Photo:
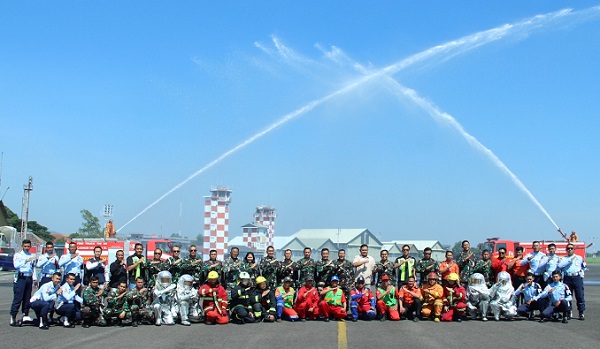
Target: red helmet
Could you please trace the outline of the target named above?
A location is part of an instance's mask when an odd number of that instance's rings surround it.
[[[433,272],[431,272],[429,273],[427,278],[430,279],[438,279],[438,277],[437,273]]]

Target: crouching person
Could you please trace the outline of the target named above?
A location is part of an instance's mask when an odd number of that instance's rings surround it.
[[[109,295],[108,289],[100,288],[99,283],[99,278],[96,276],[92,276],[89,280],[89,287],[86,288],[83,294],[83,306],[81,309],[83,319],[83,323],[82,327],[88,328],[92,325],[99,326],[106,326],[107,324],[102,311],[103,299]]]
[[[540,322],[543,322],[552,317],[554,313],[562,313],[563,318],[562,322],[567,323],[568,315],[571,310],[570,302],[572,301],[572,296],[569,287],[561,281],[562,277],[560,271],[556,270],[552,272],[552,283],[548,284],[542,293],[534,298],[535,302],[541,299],[548,298],[549,303],[545,309],[540,313]]]
[[[301,321],[306,321],[307,318],[313,320],[317,318],[319,314],[319,307],[318,305],[320,300],[319,293],[317,289],[314,285],[314,277],[310,274],[305,277],[306,283],[298,291],[296,302],[294,304],[294,309],[297,313]]]
[[[107,299],[107,305],[104,311],[104,316],[112,325],[116,325],[123,326],[123,320],[131,320],[131,313],[128,302],[127,303],[128,286],[126,282],[121,282],[118,287],[117,291],[112,291]]]
[[[526,282],[520,285],[515,292],[515,296],[519,297],[522,293],[524,299],[522,304],[518,306],[517,312],[519,316],[527,317],[527,319],[532,320],[534,316],[534,310],[541,310],[538,302],[534,298],[543,292],[540,285],[534,281],[535,276],[529,272],[526,276]]]
[[[156,283],[153,292],[153,302],[152,306],[155,320],[155,326],[161,326],[162,324],[169,325],[174,325],[175,323],[172,310],[177,285],[172,282],[172,276],[170,272],[165,270],[158,273],[156,279]]]
[[[74,322],[81,320],[81,314],[78,308],[84,301],[76,294],[82,284],[78,282],[77,286],[73,286],[76,280],[75,274],[70,273],[65,277],[65,282],[61,287],[60,293],[58,295],[56,303],[56,313],[64,318],[63,323],[64,327],[70,328],[74,328]]]
[[[252,300],[252,307],[255,319],[259,322],[261,318],[264,322],[273,322],[276,320],[277,312],[277,301],[274,292],[267,287],[267,279],[261,275],[256,278],[256,286],[253,293]]]
[[[228,299],[226,290],[223,286],[219,284],[219,274],[215,271],[209,271],[207,278],[207,283],[201,286],[198,292],[203,299],[203,308],[205,315],[205,320],[207,325],[218,324],[227,324],[229,321],[227,314]]]
[[[291,321],[297,321],[299,318],[297,312],[293,308],[295,290],[291,287],[292,279],[288,276],[283,279],[283,285],[277,288],[275,292],[275,296],[277,301],[277,317],[280,319],[285,319]]]
[[[514,289],[511,282],[510,274],[502,270],[497,276],[498,282],[494,284],[490,290],[490,299],[491,297],[490,306],[494,314],[495,321],[500,321],[500,316],[503,315],[509,320],[517,314],[517,308],[515,304],[515,298]]]
[[[356,322],[359,317],[365,320],[372,320],[376,316],[375,305],[375,299],[369,288],[365,288],[365,281],[364,277],[360,276],[356,279],[355,287],[351,291],[350,296],[351,300],[350,301],[351,314],[353,322]]]
[[[198,291],[193,286],[194,279],[191,275],[185,274],[179,278],[176,294],[176,308],[183,326],[190,326],[190,316],[195,320],[199,319],[198,308]]]
[[[390,282],[390,278],[388,275],[384,275],[381,279],[381,284],[379,288],[377,288],[376,294],[377,298],[377,302],[376,306],[380,317],[380,321],[384,321],[387,319],[394,321],[400,321],[400,316],[398,310],[398,293],[396,289]]]
[[[407,280],[407,284],[403,286],[400,290],[398,295],[399,305],[399,310],[400,314],[405,316],[408,319],[417,322],[420,320],[422,309],[422,296],[419,288],[416,284],[415,276],[410,276]]]
[[[444,291],[442,287],[438,282],[438,276],[436,272],[431,272],[428,276],[427,284],[423,285],[421,291],[423,298],[422,310],[421,311],[423,318],[427,319],[433,317],[434,322],[440,322],[441,315],[443,306],[443,297]]]
[[[250,282],[250,276],[248,272],[240,272],[239,277],[238,285],[231,290],[231,300],[229,304],[230,308],[231,318],[233,322],[238,324],[253,323],[256,321],[250,303],[250,293],[251,289]]]
[[[444,288],[443,308],[442,321],[454,321],[461,322],[466,309],[465,299],[466,293],[465,289],[459,283],[459,276],[455,273],[451,273],[447,278],[448,284]]]
[[[142,322],[152,323],[154,319],[154,314],[151,307],[152,301],[151,293],[144,285],[144,279],[139,276],[136,280],[136,287],[128,292],[127,299],[132,316],[132,326],[137,327]]]
[[[331,316],[338,320],[345,318],[347,315],[346,309],[347,301],[343,291],[339,286],[339,280],[338,276],[332,276],[331,281],[331,286],[323,289],[320,293],[320,295],[325,298],[319,303],[320,311],[324,316],[324,320],[329,323],[330,317]]]
[[[49,329],[50,320],[48,317],[49,311],[54,308],[55,302],[58,296],[61,292],[60,284],[62,277],[60,273],[57,272],[53,274],[51,281],[44,284],[36,291],[30,301],[31,307],[34,311],[39,322],[39,329],[45,330]]]

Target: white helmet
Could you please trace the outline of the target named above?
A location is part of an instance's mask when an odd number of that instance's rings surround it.
[[[191,290],[192,289],[192,285],[194,280],[192,276],[188,274],[185,274],[181,276],[178,281],[178,287],[187,291]],[[185,284],[188,283],[190,284]]]
[[[485,284],[485,279],[483,275],[479,273],[476,273],[472,274],[469,280],[469,286],[477,286],[483,284]]]
[[[160,285],[162,290],[172,284],[172,276],[170,272],[168,271],[162,271],[157,274],[156,279],[157,277],[157,285]]]

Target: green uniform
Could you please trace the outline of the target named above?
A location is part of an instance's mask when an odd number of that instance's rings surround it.
[[[390,282],[393,286],[396,282],[396,275],[393,262],[389,260],[384,260],[386,261],[381,260],[380,262],[376,263],[376,265],[374,271],[377,277],[377,284],[380,284],[381,279],[384,275],[388,275],[389,279],[390,277]]]
[[[225,261],[223,269],[225,285],[228,290],[231,290],[236,287],[241,267],[243,261],[238,258],[234,259],[230,257]]]
[[[183,269],[182,268],[183,264],[183,260],[181,258],[169,257],[167,260],[168,268],[167,270],[171,273],[172,277],[172,281],[176,284],[179,278],[182,274]],[[175,263],[179,260],[181,260],[181,262],[177,263]]]
[[[136,321],[143,321],[152,322],[154,318],[153,312],[151,308],[152,300],[152,293],[146,289],[139,290],[137,289],[130,290],[126,296],[128,305],[132,315],[132,319]]]
[[[155,283],[155,278],[157,274],[161,271],[166,270],[168,270],[168,266],[166,262],[161,260],[159,261],[151,260],[146,262],[145,267],[147,270],[147,274],[146,272],[147,278],[146,283],[147,287],[152,288],[154,287]]]
[[[416,270],[418,274],[419,272],[420,278],[420,285],[427,283],[427,275],[431,272],[439,273],[439,263],[432,258],[424,259],[419,260],[416,265]]]
[[[259,276],[260,271],[258,263],[252,262],[248,262],[244,261],[241,265],[240,268],[240,272],[247,272],[250,276],[251,280],[254,281],[257,276]]]
[[[336,267],[333,261],[328,259],[326,260],[322,259],[316,263],[317,282],[323,282],[327,285],[329,285],[332,276],[335,275]]]
[[[353,263],[345,259],[336,259],[333,264],[334,264],[336,269],[333,275],[337,275],[339,278],[339,286],[343,291],[345,295],[346,299],[350,299],[350,290],[354,283],[355,277],[354,268]]]
[[[494,275],[492,267],[492,262],[489,258],[487,261],[483,260],[479,260],[475,265],[473,269],[473,273],[480,273],[484,276],[486,283],[487,287],[490,288],[493,286],[494,282]]]
[[[202,266],[202,285],[206,282],[208,275],[211,271],[216,271],[219,275],[219,277],[222,277],[223,269],[223,265],[221,261],[217,260],[209,260],[211,259],[204,261],[203,265]]]
[[[202,272],[203,262],[200,258],[196,257],[195,258],[189,257],[185,257],[181,263],[181,275],[187,274],[193,277],[195,284],[200,284],[204,283]]]
[[[288,276],[294,280],[296,279],[296,263],[290,259],[285,259],[279,263],[279,268],[277,285],[281,284],[283,279]]]
[[[390,290],[391,291],[380,299],[385,303],[387,307],[395,307],[397,303],[396,292],[395,286],[391,286]],[[386,290],[382,288],[377,288],[377,290],[379,294],[383,294],[387,291]]]
[[[474,255],[467,259],[467,256],[473,252],[466,252],[462,251],[459,255],[457,261],[460,273],[460,283],[467,284],[469,280],[471,275],[474,273],[473,269],[475,265],[476,260]]]
[[[280,265],[279,261],[275,257],[271,257],[265,256],[267,257],[262,258],[260,264],[261,275],[266,278],[267,282],[267,287],[270,289],[274,289],[277,285],[277,277]]]
[[[108,290],[103,289],[99,297],[100,287],[95,288],[87,287],[83,294],[83,305],[81,309],[81,312],[83,319],[87,324],[99,326],[104,326],[107,324],[102,311],[103,302],[103,298],[109,295]]]
[[[316,265],[315,261],[311,258],[302,258],[295,263],[296,267],[295,269],[299,271],[298,279],[297,280],[296,285],[298,288],[303,286],[305,283],[305,279],[307,275],[315,275]]]
[[[131,311],[127,299],[127,292],[119,298],[116,297],[120,296],[117,289],[116,291],[112,291],[107,299],[107,305],[104,311],[104,315],[107,320],[115,321],[119,321],[119,316],[122,312],[126,312],[124,320],[131,317]]]

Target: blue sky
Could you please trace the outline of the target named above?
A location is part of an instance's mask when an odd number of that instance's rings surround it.
[[[425,59],[391,75],[376,76],[290,120],[207,169],[126,226],[121,233],[138,232],[195,236],[202,231],[203,196],[216,184],[233,188],[229,235],[241,235],[241,225],[250,222],[256,205],[271,205],[277,208],[276,235],[288,235],[302,228],[368,228],[384,240],[426,238],[449,244],[465,238],[476,242],[492,236],[515,239],[559,239],[553,225],[536,206],[489,158],[469,145],[456,130],[433,117],[399,90],[400,86],[411,89],[438,110],[452,115],[468,132],[497,155],[528,188],[565,232],[575,229],[584,240],[595,243],[600,229],[599,168],[600,14],[599,1],[564,2],[448,1],[367,3],[358,1],[246,2],[69,2],[5,2],[0,5],[0,149],[4,156],[0,193],[9,207],[20,213],[22,188],[30,174],[35,179],[29,217],[60,233],[71,233],[81,225],[80,209],[88,209],[100,217],[105,203],[113,204],[115,225],[121,227],[160,196],[221,155],[296,110],[348,86],[366,76],[433,47],[486,30],[572,7],[572,13],[522,28],[468,50],[465,46]]]

